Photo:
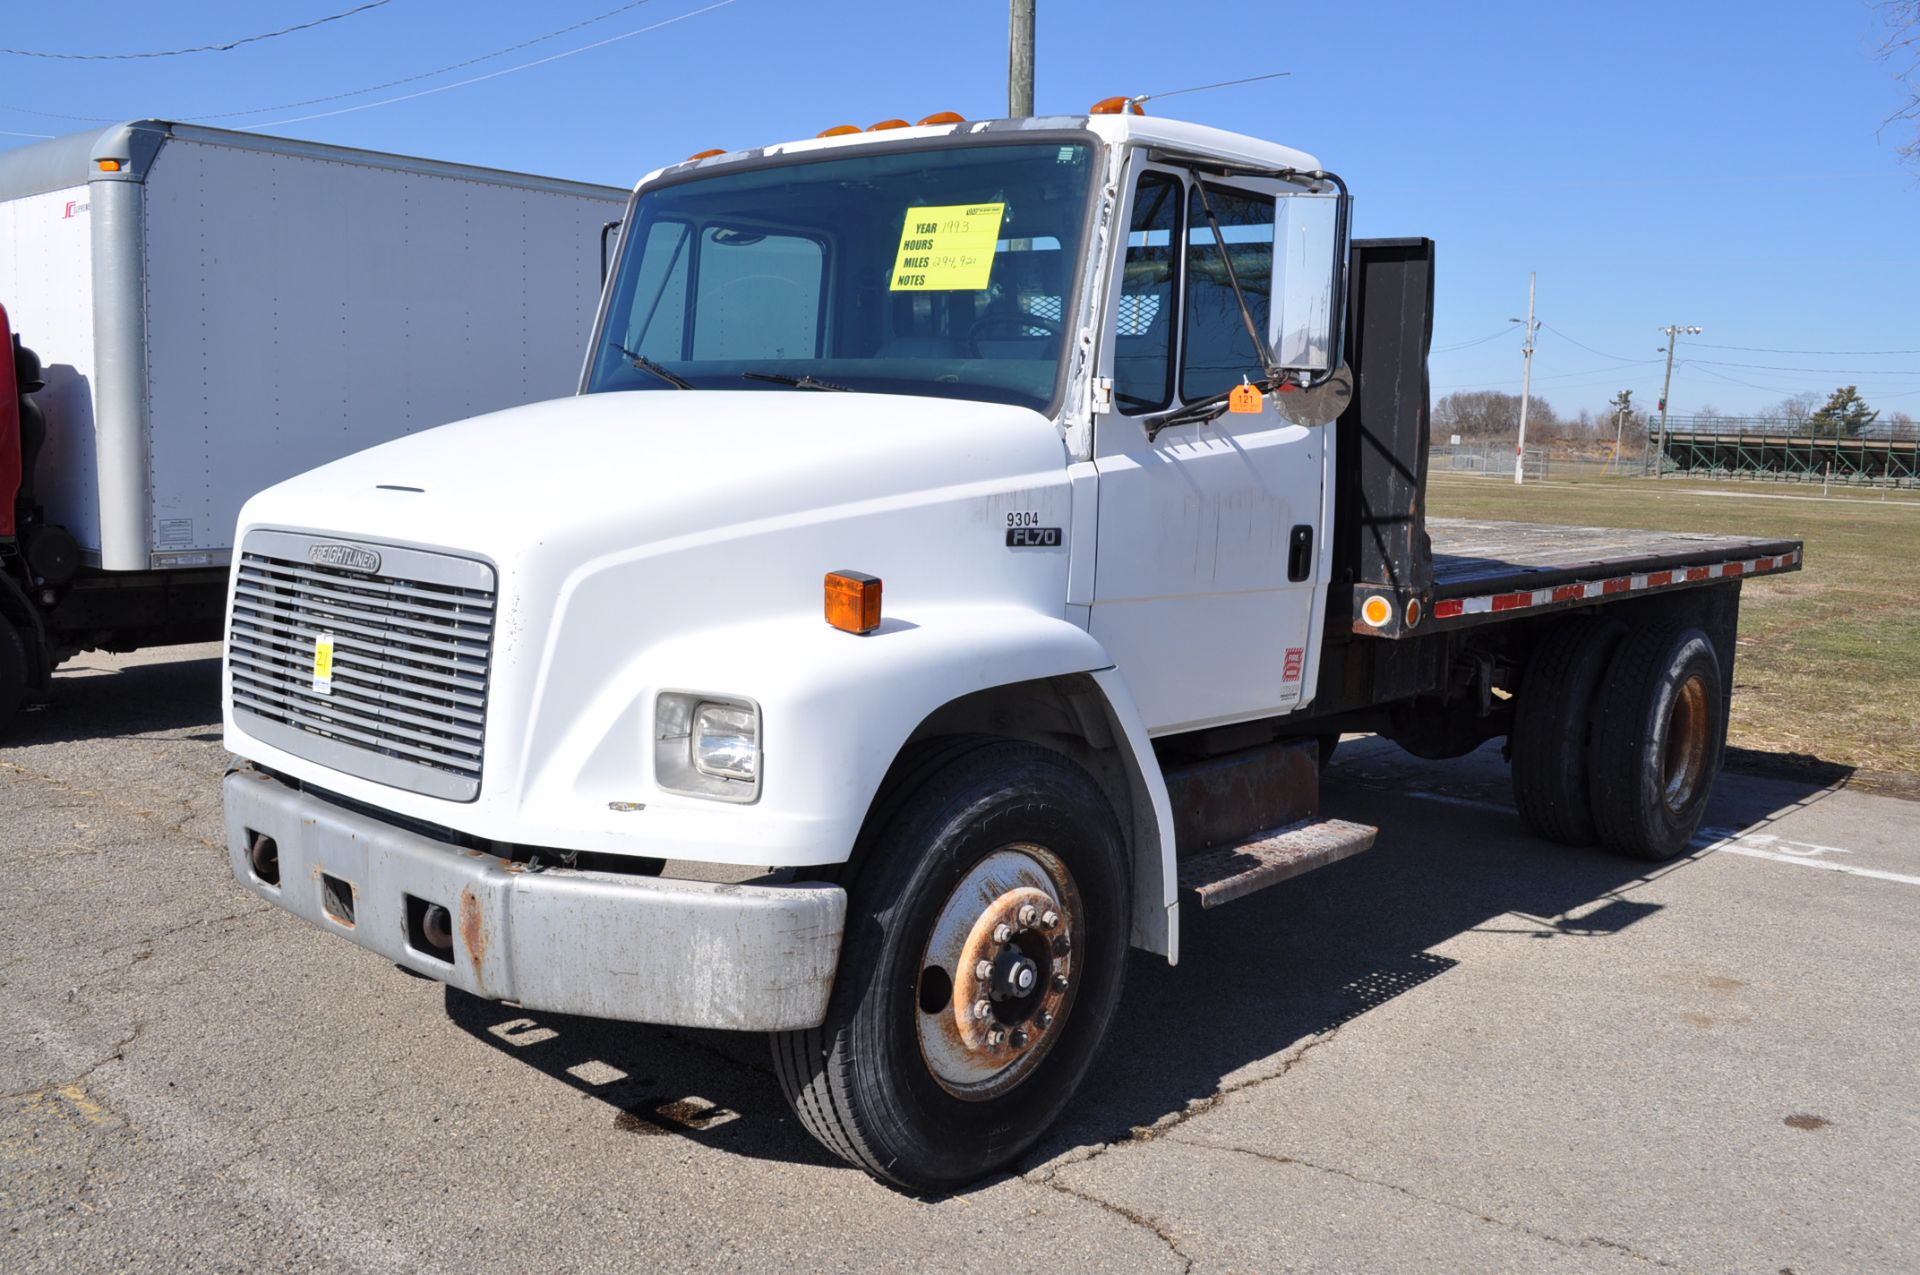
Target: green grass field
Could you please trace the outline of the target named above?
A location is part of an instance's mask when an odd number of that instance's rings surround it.
[[[1436,472],[1428,484],[1432,515],[1796,538],[1806,542],[1803,571],[1744,584],[1730,745],[1758,752],[1803,755],[1859,769],[1920,774],[1920,591],[1913,574],[1920,561],[1920,499],[1899,493],[1841,492],[1823,498],[1819,488],[1678,479],[1560,479],[1517,488],[1509,481]]]

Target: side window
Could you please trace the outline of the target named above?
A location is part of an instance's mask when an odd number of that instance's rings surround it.
[[[1197,186],[1188,202],[1185,340],[1180,395],[1187,402],[1228,391],[1245,376],[1257,379],[1265,373],[1237,300]],[[1268,325],[1275,203],[1273,198],[1207,184],[1205,191],[1257,330],[1264,333]]]
[[[687,284],[691,254],[689,225],[682,222],[662,220],[649,225],[641,250],[640,269],[635,279],[630,328],[622,340],[627,349],[655,360],[678,360],[682,358]]]
[[[1171,399],[1172,383],[1175,283],[1182,183],[1175,175],[1150,171],[1141,175],[1135,195],[1120,286],[1114,364],[1114,390],[1117,406],[1124,413],[1150,412],[1166,407]]]
[[[819,353],[824,254],[821,244],[809,238],[712,227],[702,233],[694,307],[692,359],[807,359]]]

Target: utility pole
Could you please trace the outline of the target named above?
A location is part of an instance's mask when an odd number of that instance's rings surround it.
[[[1704,330],[1698,326],[1670,325],[1660,329],[1668,337],[1668,344],[1663,350],[1668,355],[1662,393],[1659,405],[1661,418],[1657,450],[1654,459],[1654,477],[1663,477],[1666,444],[1668,431],[1668,400],[1678,335],[1685,334],[1701,334]]]
[[[1011,0],[1009,39],[1008,114],[1010,118],[1031,117],[1034,112],[1035,0]]]
[[[1529,287],[1529,300],[1523,348],[1524,369],[1523,374],[1523,391],[1516,451],[1514,478],[1516,485],[1524,485],[1524,456],[1526,429],[1529,409],[1531,363],[1538,324],[1535,318],[1535,291],[1537,274],[1530,272]]]

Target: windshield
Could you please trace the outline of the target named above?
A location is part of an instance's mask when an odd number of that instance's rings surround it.
[[[588,391],[728,388],[771,391],[845,389],[979,399],[1046,409],[1055,394],[1082,241],[1092,164],[1091,142],[955,146],[845,156],[703,177],[645,193],[633,209],[616,285],[589,378]]]

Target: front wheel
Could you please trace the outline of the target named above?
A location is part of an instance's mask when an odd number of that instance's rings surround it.
[[[849,882],[848,927],[826,1020],[819,1028],[775,1035],[772,1050],[784,1092],[804,1126],[829,1149],[884,1181],[915,1191],[939,1191],[967,1183],[1016,1159],[1053,1123],[1083,1080],[1112,1020],[1121,989],[1129,926],[1129,867],[1122,833],[1104,795],[1087,773],[1053,750],[1019,743],[986,743],[961,751],[905,800],[861,857]]]

